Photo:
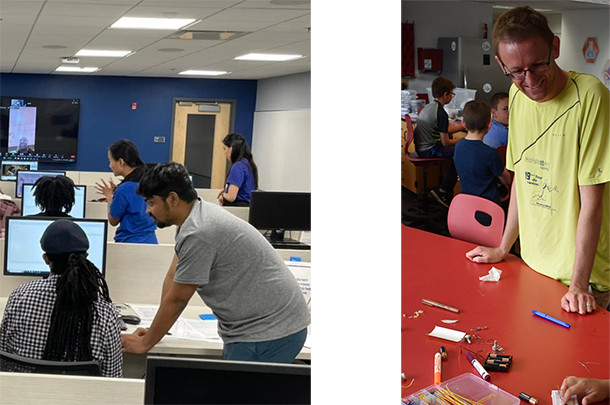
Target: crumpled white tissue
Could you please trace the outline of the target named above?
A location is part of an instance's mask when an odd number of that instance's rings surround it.
[[[499,281],[499,280],[501,276],[502,270],[493,267],[489,270],[488,275],[479,277],[479,280],[484,281],[495,281],[495,282]]]

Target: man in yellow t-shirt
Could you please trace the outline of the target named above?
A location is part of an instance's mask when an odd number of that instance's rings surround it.
[[[521,236],[522,259],[532,268],[569,286],[569,291],[560,299],[563,310],[584,314],[593,312],[597,305],[607,308],[610,301],[610,185],[610,138],[610,94],[596,77],[561,70],[554,61],[559,55],[559,38],[552,33],[544,16],[529,7],[518,7],[505,12],[494,25],[493,42],[498,64],[513,81],[509,98],[509,140],[507,152],[507,169],[515,172],[508,218],[501,245],[497,248],[477,247],[466,254],[471,261],[482,263],[493,263],[503,260],[518,236]]]

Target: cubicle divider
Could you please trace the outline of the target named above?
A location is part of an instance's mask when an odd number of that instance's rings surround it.
[[[167,244],[151,245],[107,242],[106,279],[112,299],[116,302],[127,302],[147,304],[159,304],[163,282],[175,253],[173,244]],[[13,290],[23,283],[38,279],[34,277],[20,276],[8,276],[1,274],[0,279],[0,297],[8,297]],[[276,250],[283,260],[288,260],[292,257],[298,257],[305,262],[311,262],[311,252],[302,250]],[[204,306],[198,294],[195,294],[188,305]],[[3,237],[0,241],[0,263],[4,262],[4,240]]]
[[[0,405],[18,404],[23,405],[36,405],[40,404],[53,405],[76,405],[85,404],[108,405],[120,404],[127,405],[142,405],[144,401],[144,386],[146,382],[142,379],[120,378],[107,378],[80,376],[0,372]]]

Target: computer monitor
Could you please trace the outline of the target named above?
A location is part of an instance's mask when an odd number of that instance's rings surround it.
[[[149,356],[147,360],[147,369],[145,379],[145,404],[202,404],[311,404],[311,366],[304,365],[246,362],[185,358]]]
[[[49,267],[42,258],[43,252],[40,244],[40,240],[45,229],[57,218],[43,217],[7,217],[5,228],[5,243],[4,266],[3,271],[4,275],[29,276],[47,276],[50,272]],[[89,241],[88,259],[98,268],[103,276],[105,275],[107,220],[103,219],[82,219],[64,218],[75,221],[85,232]]]
[[[41,209],[35,204],[34,189],[34,184],[23,184],[22,208],[21,211],[23,216],[35,215],[41,212]],[[86,196],[86,185],[75,185],[75,202],[71,210],[68,214],[75,218],[85,218]]]
[[[249,223],[259,230],[268,230],[272,231],[270,238],[271,241],[283,241],[283,230],[307,231],[311,230],[311,193],[307,192],[295,192],[261,191],[258,190],[251,193],[251,197],[249,213]]]
[[[23,190],[23,184],[34,184],[39,178],[47,176],[48,177],[53,177],[61,175],[65,176],[65,171],[49,171],[27,170],[29,171],[18,170],[16,177],[17,182],[16,187],[16,197],[21,199]]]
[[[7,160],[3,160],[0,165],[0,180],[7,181],[12,181],[16,180],[17,171],[36,170],[38,169],[38,161]]]

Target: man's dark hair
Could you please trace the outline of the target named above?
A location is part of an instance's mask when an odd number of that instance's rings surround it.
[[[107,284],[94,264],[86,259],[87,253],[46,254],[51,264],[51,273],[60,275],[56,287],[56,298],[52,313],[49,331],[42,359],[57,361],[87,361],[92,360],[91,335],[95,312],[94,303],[100,294],[103,300],[111,303]]]
[[[469,131],[480,132],[487,128],[491,119],[491,111],[489,105],[483,101],[479,100],[471,100],[464,105],[463,116],[465,124]]]
[[[189,177],[188,172],[184,166],[175,162],[166,162],[158,164],[148,171],[140,181],[136,193],[147,200],[156,196],[166,199],[170,192],[175,192],[182,201],[191,202],[197,199],[198,195]]]
[[[75,185],[72,179],[62,175],[53,177],[47,176],[40,177],[34,184],[33,194],[35,198],[36,205],[40,207],[43,213],[50,212],[62,212],[69,213],[75,203]]]

